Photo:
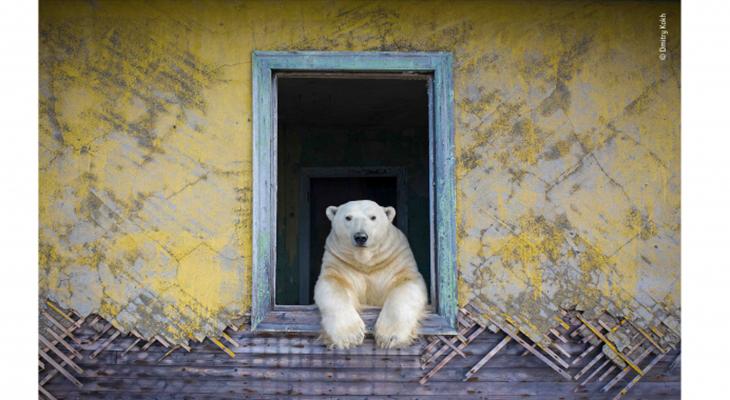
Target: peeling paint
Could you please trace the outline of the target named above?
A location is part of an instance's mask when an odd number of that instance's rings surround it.
[[[40,294],[83,314],[96,312],[125,331],[135,329],[147,338],[159,334],[172,344],[219,335],[224,327],[250,309],[251,233],[251,51],[255,50],[451,51],[454,55],[459,304],[475,302],[511,321],[537,342],[556,322],[555,316],[561,307],[632,316],[646,328],[663,323],[679,330],[679,187],[679,42],[669,42],[669,59],[661,63],[656,55],[656,16],[665,11],[672,20],[670,38],[679,38],[679,4],[668,2],[585,2],[578,6],[562,2],[324,2],[320,7],[310,2],[42,2],[40,19]]]

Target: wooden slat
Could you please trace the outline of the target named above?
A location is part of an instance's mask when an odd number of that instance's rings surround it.
[[[277,354],[281,352],[293,355],[318,354],[359,355],[371,354],[388,355],[407,355],[418,356],[423,345],[423,341],[417,341],[409,347],[394,349],[383,349],[377,346],[372,336],[367,336],[361,345],[348,349],[329,349],[320,341],[307,337],[251,337],[239,336],[234,339],[239,343],[239,347],[228,347],[234,354]],[[109,345],[105,351],[114,351],[123,352],[137,339],[119,337],[113,343]],[[220,352],[220,348],[211,341],[207,340],[201,343],[194,343],[195,352],[214,353]],[[96,351],[102,343],[96,343],[82,346],[84,351]],[[144,351],[154,351],[155,347],[146,349],[139,348]],[[489,346],[486,342],[482,346]],[[159,349],[155,351],[164,351]]]
[[[607,332],[611,332],[615,331],[599,318],[597,321],[600,326],[604,328]]]
[[[550,367],[567,379],[571,380],[572,378],[567,372],[556,365],[549,359],[543,355],[532,346],[519,337],[519,333],[515,334],[501,326],[498,322],[491,318],[488,318],[496,325],[505,333],[512,337],[516,341],[520,344],[531,353],[547,364]]]
[[[166,347],[170,347],[169,341],[168,343],[162,336],[157,335],[156,334],[155,339],[159,342],[164,346]]]
[[[451,352],[444,357],[437,365],[419,380],[419,383],[424,384],[435,374],[449,362],[455,356],[456,352]],[[465,348],[466,346],[486,329],[484,326],[479,326],[474,332],[467,337],[467,342],[460,343],[458,347],[461,349]]]
[[[78,320],[74,320],[72,317],[55,305],[50,301],[46,301],[47,306],[63,317],[70,322],[76,327],[80,327],[83,323],[85,319],[86,318],[79,318]]]
[[[52,369],[39,381],[40,385],[44,385],[48,382],[60,372],[56,371],[58,370]],[[67,365],[65,361],[63,361],[59,364],[63,367]],[[76,357],[72,355],[68,357],[72,359],[72,361]]]
[[[92,342],[97,342],[100,338],[104,336],[104,334],[108,331],[113,328],[112,324],[107,322],[103,329],[97,333],[94,337],[89,340]]]
[[[568,343],[568,340],[562,336],[562,335],[560,332],[553,328],[551,328],[550,331],[555,337],[563,343]]]
[[[567,358],[570,358],[571,356],[572,355],[561,346],[558,343],[554,342],[550,344],[556,349],[563,355]],[[568,368],[568,366],[565,367]]]
[[[643,344],[645,343],[645,340],[641,340],[641,341],[636,343],[632,345],[627,354],[629,356],[631,356],[636,350],[640,349]],[[617,364],[614,364],[603,374],[599,377],[598,381],[601,382],[613,371],[617,368]],[[638,333],[631,339],[634,340],[638,337]]]
[[[468,328],[471,328],[475,323],[472,319],[468,318],[465,318],[464,314],[462,313],[457,313],[457,323],[462,326],[464,326]]]
[[[578,314],[577,316],[586,327],[590,330],[625,362],[639,374],[643,376],[643,371],[631,360],[616,348],[614,344],[610,341],[599,331],[580,315]]]
[[[362,345],[346,350],[330,350],[321,342],[312,337],[284,336],[251,337],[243,335],[236,335],[235,338],[241,347],[229,347],[235,354],[274,354],[283,353],[292,355],[321,354],[362,355],[372,354],[391,355],[409,355],[418,356],[425,343],[422,340],[409,347],[397,349],[382,349],[376,346],[374,338],[369,335],[365,337]],[[467,356],[471,354],[482,355],[488,351],[502,339],[503,334],[493,334],[483,335],[474,340],[464,351]],[[136,338],[130,337],[120,337],[104,351],[112,351],[123,352]],[[192,343],[195,352],[201,353],[219,353],[220,349],[211,342],[207,341]],[[585,346],[575,342],[562,346],[573,356],[579,353]],[[98,349],[100,343],[93,345],[83,345],[83,350],[91,352]],[[524,349],[519,346],[509,347],[510,354],[517,354]],[[160,348],[152,347],[149,351],[165,352]],[[672,357],[678,353],[669,352]]]
[[[422,366],[425,369],[426,366],[436,359],[451,347],[447,345],[443,345],[434,352],[428,354],[424,354],[421,356]],[[462,326],[459,330],[457,335],[451,338],[448,338],[452,345],[456,345],[457,342],[465,343],[468,340],[464,336],[472,327]],[[437,339],[436,344],[441,343],[441,339]]]
[[[121,333],[120,331],[115,331],[114,333],[103,342],[101,346],[90,355],[90,358],[96,358],[96,356],[100,353],[116,339]]]
[[[344,354],[297,355],[277,354],[261,354],[230,358],[218,349],[215,353],[200,353],[194,348],[193,353],[175,352],[157,365],[156,360],[165,353],[159,350],[145,353],[133,352],[126,356],[105,351],[95,360],[86,359],[78,364],[89,374],[91,370],[107,365],[117,364],[129,367],[151,365],[169,368],[208,368],[222,370],[228,368],[253,368],[297,370],[311,368],[330,369],[337,371],[366,368],[406,370],[415,369],[419,377],[424,373],[417,358],[412,356],[384,355],[370,355],[348,356]],[[483,368],[496,368],[508,371],[514,369],[531,368],[537,371],[542,369],[553,372],[538,359],[534,357],[522,358],[513,352],[522,346],[507,346]],[[470,352],[473,342],[465,351],[469,357],[465,359],[458,357],[451,361],[447,367],[459,369],[459,380],[463,379],[463,374],[473,366],[481,356],[490,350],[496,343],[489,342],[493,344],[488,347],[481,346],[479,352]],[[555,373],[554,380],[564,380]]]
[[[71,359],[58,349],[52,344],[43,336],[39,334],[39,341],[45,345],[51,351],[57,356],[63,360],[66,364],[72,368],[77,372],[81,374],[83,373],[83,369],[76,364]],[[45,352],[41,350],[41,353],[46,354]]]
[[[452,347],[445,344],[437,350],[428,356],[425,360],[422,358],[422,368],[425,369],[426,367],[451,348]],[[454,347],[458,343],[463,343],[466,341],[461,341],[456,336],[452,338],[448,339]]]
[[[73,324],[77,321],[74,320],[68,315],[57,307],[51,302],[50,301],[46,301],[46,305],[54,311],[66,319]]]
[[[81,358],[81,354],[51,329],[50,328],[46,328],[46,332],[54,339],[53,344],[60,344],[73,355],[78,358]]]
[[[43,386],[39,385],[39,392],[49,400],[57,400],[51,393],[46,390]]]
[[[538,343],[537,344],[537,345],[541,350],[547,354],[557,362],[565,369],[569,368],[570,364],[561,358],[554,352],[548,348]]]
[[[174,352],[180,348],[180,346],[175,346],[173,347],[162,355],[157,361],[158,364],[160,362],[169,356]]]
[[[631,326],[635,329],[656,348],[662,353],[667,353],[667,350],[665,349],[652,338],[647,332],[637,325],[632,322],[627,320]]]
[[[475,374],[490,360],[505,346],[512,340],[511,336],[505,334],[505,337],[481,359],[465,374],[463,381],[467,381],[469,378]]]
[[[170,377],[180,378],[224,381],[234,379],[257,379],[298,382],[335,382],[339,381],[354,382],[400,382],[404,384],[416,383],[425,373],[413,363],[408,364],[394,360],[365,360],[356,364],[347,364],[346,360],[322,362],[324,360],[308,360],[303,357],[297,357],[299,361],[291,360],[282,355],[278,358],[268,357],[265,362],[242,362],[224,366],[191,362],[172,364],[156,361],[164,353],[156,353],[147,357],[144,363],[135,363],[115,364],[112,355],[106,353],[110,362],[85,362],[80,365],[85,369],[84,377],[91,380],[103,380],[109,377],[132,379],[139,377],[154,378],[164,380]],[[549,382],[556,381],[565,382],[563,378],[533,357],[527,359],[535,361],[531,364],[515,364],[511,362],[516,356],[503,356],[504,349],[479,370],[478,379],[471,382]],[[471,357],[466,360],[456,357],[436,375],[428,381],[432,383],[443,381],[462,381],[465,373],[477,361],[477,357]],[[680,379],[678,374],[667,373],[663,369],[669,362],[666,357],[643,379],[647,381],[676,382]],[[194,358],[195,355],[177,351],[169,357]],[[231,359],[220,353],[218,357],[240,362],[239,358]]]
[[[208,338],[215,344],[219,347],[227,354],[232,358],[235,357],[235,353],[228,348],[221,342],[217,339],[212,337]]]
[[[223,331],[222,333],[221,331],[221,336],[227,341],[235,347],[240,347],[239,343],[236,341]]]
[[[329,349],[321,342],[312,337],[300,337],[296,334],[289,337],[280,336],[276,337],[249,337],[237,334],[234,339],[239,343],[239,347],[228,346],[236,355],[243,354],[276,354],[282,352],[288,354],[339,354],[356,355],[371,354],[394,355],[410,355],[417,356],[421,354],[424,343],[422,338],[409,347],[394,349],[382,349],[376,346],[373,336],[366,336],[362,345],[345,350],[339,350]],[[490,333],[489,337],[480,336],[463,352],[467,355],[470,353],[483,355],[502,339],[502,335],[494,335]],[[123,352],[137,339],[133,337],[119,337],[103,352],[112,351]],[[207,340],[201,343],[192,343],[195,352],[219,353],[220,349],[211,342]],[[582,346],[578,344],[572,343],[563,346],[570,354],[576,354]],[[85,351],[92,352],[98,349],[102,343],[82,345],[81,348]],[[162,352],[167,351],[153,347],[147,351],[153,350]],[[519,352],[516,346],[511,352]]]
[[[578,372],[574,377],[575,380],[578,380],[582,376],[594,365],[603,358],[604,354],[605,353],[601,352],[595,357]]]
[[[193,393],[187,394],[151,392],[142,393],[136,392],[121,392],[124,397],[120,397],[120,392],[106,391],[97,391],[90,393],[82,393],[72,398],[76,400],[118,400],[122,398],[126,400],[149,400],[151,396],[168,400],[188,400],[192,398],[196,400],[240,400],[243,396],[225,392],[212,395],[207,393]],[[640,400],[658,400],[679,399],[680,386],[675,384],[663,389],[654,384],[644,385],[640,384],[632,390],[632,394],[636,394]],[[404,395],[379,396],[367,395],[339,395],[333,398],[346,400],[444,400],[444,395],[434,394]],[[258,400],[280,400],[284,398],[291,398],[286,396],[286,391],[282,390],[280,394],[255,393],[252,397]],[[495,394],[488,396],[484,395],[476,398],[487,398],[491,400],[512,400],[528,398],[535,398],[530,396],[517,397],[507,394]],[[318,395],[297,395],[295,400],[317,400],[330,399],[334,396]],[[475,395],[468,394],[448,394],[448,400],[475,400]],[[585,396],[581,397],[573,394],[573,398],[585,399]],[[483,392],[489,393],[490,389],[484,389]],[[566,395],[560,398],[571,398]]]
[[[257,324],[256,332],[270,332],[274,333],[289,332],[293,332],[311,334],[318,334],[321,330],[320,321],[321,317],[318,311],[303,307],[300,309],[275,309],[266,313],[265,317]],[[452,335],[456,333],[445,318],[435,313],[427,313],[421,321],[417,332],[421,335]],[[374,333],[374,327],[380,310],[376,308],[369,308],[361,311],[360,315],[365,325],[365,332],[370,334]]]
[[[74,326],[69,327],[71,328],[66,327],[59,322],[49,314],[44,311],[40,313],[56,327],[61,331],[61,337],[68,337],[76,343],[80,345],[81,343],[72,333]]]
[[[607,378],[609,374],[615,370],[616,369],[616,365],[614,364],[615,365],[611,365],[604,373],[599,376],[598,381],[599,382],[603,382],[603,380]]]
[[[451,341],[445,337],[441,335],[437,335],[437,337],[454,351],[462,357],[466,357],[465,355],[460,348],[451,343]]]
[[[158,340],[155,338],[153,338],[145,344],[141,349],[141,351],[146,351]]]
[[[138,337],[139,338],[135,338],[135,339],[122,353],[123,355],[127,353],[139,343],[142,339]]]
[[[617,394],[613,398],[612,400],[617,400],[624,396],[626,393],[642,379],[642,375],[637,375]],[[664,353],[661,353],[655,357],[646,367],[645,365],[644,371],[649,371],[664,357]],[[661,350],[661,347],[657,348]]]
[[[440,339],[439,339],[435,336],[430,336],[432,337],[428,337],[428,342],[421,352],[421,356],[422,358],[427,357],[435,350],[437,345],[440,343]]]
[[[591,345],[570,363],[575,366],[577,364],[585,357],[591,352],[597,348],[597,346],[595,345]]]
[[[607,359],[598,367],[594,369],[595,370],[584,379],[580,384],[580,386],[584,386],[607,365],[612,362],[610,359]]]
[[[606,392],[610,390],[613,386],[626,376],[631,369],[632,368],[627,366],[601,389],[602,392]],[[647,356],[651,353],[651,349],[647,349],[636,358],[637,362],[640,362]],[[642,375],[644,374],[639,374]]]
[[[321,396],[328,399],[350,396],[381,396],[385,397],[408,396],[412,398],[424,396],[439,396],[443,399],[456,395],[469,395],[473,399],[486,398],[509,397],[513,399],[529,397],[541,399],[577,398],[592,398],[588,396],[576,396],[573,390],[576,384],[570,381],[532,382],[519,383],[513,382],[492,382],[484,383],[455,381],[451,382],[438,381],[420,385],[416,382],[381,382],[375,381],[351,382],[347,381],[317,382],[250,380],[244,379],[223,381],[202,379],[198,380],[183,379],[172,377],[162,380],[155,378],[122,379],[109,377],[102,380],[91,380],[85,384],[83,392],[94,394],[106,392],[116,393],[118,398],[120,393],[130,394],[132,393],[145,394],[150,398],[166,398],[174,394],[184,394],[189,398],[197,399],[198,395],[221,396],[226,395],[241,398],[258,398],[264,395],[276,395],[280,398],[297,398],[301,396]],[[649,383],[644,386],[653,389],[649,392],[673,391],[677,396],[679,383],[675,382],[671,384],[661,383]],[[55,392],[62,387],[50,384],[47,388]],[[646,398],[640,394],[638,398]]]
[[[39,351],[39,355],[44,359],[51,365],[60,373],[70,381],[78,387],[82,387],[84,385],[54,360],[47,354],[43,351]]]

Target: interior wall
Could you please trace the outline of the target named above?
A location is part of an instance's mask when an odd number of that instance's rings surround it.
[[[634,314],[642,325],[670,324],[678,331],[680,302],[679,3],[660,1],[515,2],[421,1],[314,2],[40,1],[39,157],[40,179],[40,294],[84,314],[96,312],[122,329],[163,335],[171,344],[220,334],[222,328],[249,310],[251,278],[251,54],[253,50],[451,51],[454,57],[459,303],[477,302],[537,340],[548,331],[560,306]],[[668,14],[668,59],[659,60],[659,14]]]

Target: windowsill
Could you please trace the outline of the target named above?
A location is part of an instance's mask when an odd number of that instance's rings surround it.
[[[290,332],[320,334],[320,315],[316,305],[276,305],[273,310],[268,312],[265,317],[256,327],[254,331],[265,332]],[[430,309],[421,322],[421,326],[418,333],[422,335],[454,335],[458,332],[449,325],[445,318],[435,313]],[[367,307],[359,312],[366,326],[366,333],[373,333],[373,328],[380,311],[380,307]]]

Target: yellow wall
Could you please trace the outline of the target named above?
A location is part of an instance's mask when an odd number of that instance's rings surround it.
[[[534,338],[546,333],[559,306],[627,314],[647,325],[678,323],[680,214],[679,159],[679,3],[664,2],[462,2],[453,0],[442,2],[227,2],[41,1],[40,26],[40,293],[83,314],[97,312],[123,330],[136,329],[145,336],[160,334],[175,342],[217,335],[249,309],[251,260],[251,51],[257,50],[451,51],[454,55],[459,291],[460,304],[471,302],[509,319]],[[668,13],[669,58],[658,60],[660,13]]]

